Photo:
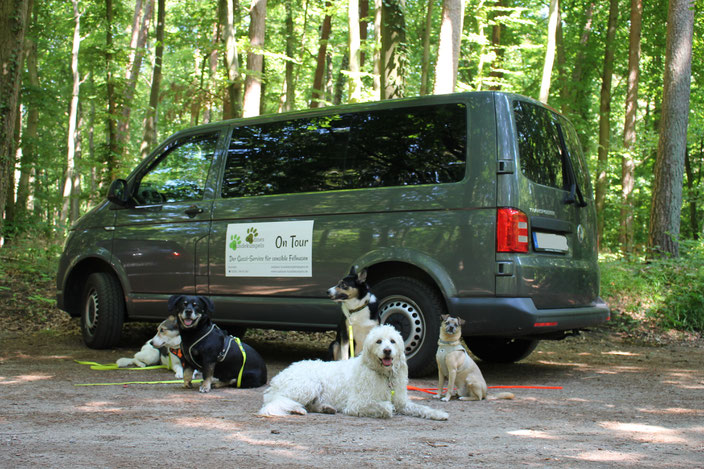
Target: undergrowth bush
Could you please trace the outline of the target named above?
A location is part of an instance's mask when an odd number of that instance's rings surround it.
[[[650,259],[646,260],[641,258],[618,259],[614,256],[603,256],[600,263],[601,271],[601,292],[614,311],[627,315],[634,319],[653,320],[663,328],[693,331],[704,331],[704,241],[681,241],[680,248],[681,254],[680,258]]]

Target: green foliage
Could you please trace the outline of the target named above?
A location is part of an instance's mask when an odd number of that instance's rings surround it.
[[[601,263],[601,288],[602,294],[615,312],[619,312],[628,322],[634,320],[652,320],[665,328],[693,331],[704,331],[704,242],[681,241],[682,257],[675,259],[670,258],[645,261],[640,258],[624,259],[604,258]]]

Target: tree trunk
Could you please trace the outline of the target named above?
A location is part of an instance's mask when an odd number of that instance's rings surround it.
[[[540,101],[547,104],[549,97],[553,64],[554,64],[555,53],[556,35],[559,7],[559,3],[558,0],[550,0],[548,26],[547,45],[539,97]]]
[[[618,15],[618,0],[610,0],[610,11],[608,23],[600,99],[599,139],[598,156],[598,164],[595,194],[595,202],[597,213],[597,221],[598,245],[601,246],[604,228],[604,212],[606,193],[608,189],[607,173],[610,131],[611,86],[613,73],[614,51],[614,44]]]
[[[641,31],[643,4],[641,0],[631,0],[631,8],[630,17],[631,21],[629,45],[628,79],[626,101],[626,109],[623,139],[624,152],[622,158],[622,203],[620,217],[620,239],[621,251],[625,254],[631,252],[633,247],[633,202],[631,197],[634,187],[634,162],[633,153],[636,140],[636,121],[638,86],[639,75],[638,77],[641,46]]]
[[[666,56],[661,120],[650,218],[649,247],[662,255],[668,254],[674,257],[679,257],[680,212],[682,205],[682,193],[684,162],[686,148],[691,75],[694,11],[694,0],[670,0],[668,14]]]
[[[287,59],[285,67],[285,96],[281,111],[290,111],[295,109],[295,90],[296,86],[295,82],[294,65],[295,44],[296,44],[294,33],[293,9],[291,0],[285,0],[286,18],[285,22],[286,30],[286,55]]]
[[[438,54],[435,72],[435,81],[434,94],[443,94],[455,92],[456,83],[464,15],[464,0],[443,0],[442,21],[439,40]]]
[[[252,0],[252,6],[250,12],[250,25],[249,29],[250,47],[247,57],[247,72],[245,82],[245,88],[243,106],[243,117],[256,116],[260,114],[262,94],[263,54],[265,39],[266,0]]]
[[[106,159],[106,170],[105,177],[107,184],[114,179],[118,170],[118,164],[119,150],[117,124],[118,119],[115,86],[112,69],[113,69],[113,52],[114,48],[113,37],[113,0],[106,0],[106,51],[105,55],[106,69],[106,88],[108,105],[107,122],[107,134],[108,145]]]
[[[421,72],[420,95],[428,95],[430,87],[429,79],[430,57],[430,32],[432,28],[433,7],[436,0],[430,0],[428,3],[423,34],[423,53],[421,65]]]
[[[22,139],[22,154],[20,164],[20,176],[17,187],[16,206],[17,213],[21,217],[25,214],[27,210],[30,191],[29,188],[31,172],[36,160],[36,153],[38,134],[38,128],[39,114],[37,102],[30,101],[24,104],[27,110],[27,121],[25,130]],[[29,81],[31,87],[38,89],[40,84],[38,79],[37,62],[37,46],[35,41],[28,42],[26,63]],[[36,14],[35,12],[33,22],[36,23]]]
[[[697,204],[696,191],[700,184],[702,171],[701,164],[698,173],[699,176],[695,182],[694,172],[691,163],[690,151],[685,151],[685,170],[687,185],[687,190],[690,195],[689,200],[689,208],[690,228],[692,233],[692,237],[695,241],[699,239],[699,224],[697,210]]]
[[[381,8],[381,38],[380,91],[382,100],[404,97],[405,88],[405,65],[406,61],[405,40],[405,19],[404,15],[405,5],[405,0],[383,0]]]
[[[360,46],[360,35],[359,4],[358,0],[348,0],[349,60],[349,68],[350,74],[349,79],[349,91],[348,102],[354,103],[359,101],[361,97],[362,81],[361,83]]]
[[[124,90],[117,136],[117,147],[118,155],[124,156],[129,139],[130,127],[130,119],[133,101],[145,51],[145,47],[148,36],[149,27],[153,13],[153,0],[146,0],[142,11],[142,0],[138,0],[135,9],[129,60],[127,66],[126,76],[127,82]]]
[[[17,105],[21,80],[22,65],[21,60],[28,15],[31,10],[31,1],[24,0],[0,1],[0,147],[0,246],[2,246],[3,215],[6,202],[8,176],[12,170],[9,166],[9,156],[13,151],[14,128],[16,121]]]
[[[492,17],[493,23],[491,31],[491,46],[494,53],[494,58],[491,64],[489,75],[491,81],[488,89],[499,91],[502,87],[502,81],[504,74],[502,70],[503,66],[504,48],[501,42],[502,33],[504,29],[504,25],[499,23],[498,17],[501,16],[506,5],[506,0],[497,0],[496,5],[497,10],[493,10]]]
[[[144,134],[140,149],[141,159],[145,158],[149,153],[156,143],[157,137],[157,132],[156,128],[157,122],[157,109],[159,101],[160,85],[162,77],[162,64],[164,44],[165,12],[165,0],[158,0],[157,24],[156,33],[156,47],[149,105],[144,122]]]
[[[325,7],[326,12],[321,30],[321,36],[319,44],[316,67],[314,77],[312,95],[310,106],[312,108],[317,108],[325,105],[325,95],[323,85],[323,79],[325,74],[326,64],[327,47],[331,29],[331,17],[330,13],[332,8],[332,4],[330,0],[326,0]]]
[[[63,201],[59,222],[66,230],[72,220],[70,220],[72,200],[76,195],[76,181],[79,176],[76,169],[76,152],[77,128],[79,94],[81,81],[78,66],[78,58],[81,40],[80,33],[80,19],[82,15],[79,11],[78,6],[78,0],[72,0],[74,15],[74,29],[72,51],[71,68],[73,80],[72,93],[70,104],[67,146],[67,155],[63,189],[62,193]]]
[[[381,80],[382,66],[381,51],[382,45],[381,41],[382,33],[382,0],[375,0],[374,23],[374,34],[375,42],[373,62],[373,89],[377,98],[380,99],[381,93]]]
[[[236,41],[236,28],[239,18],[239,4],[238,0],[225,0],[225,21],[224,28],[225,50],[225,65],[227,73],[228,81],[227,91],[230,104],[228,113],[223,117],[227,119],[240,116],[242,112],[242,86],[239,68],[238,52]]]
[[[587,46],[591,35],[593,18],[594,2],[590,2],[585,14],[585,21],[579,43],[580,45],[576,54],[569,85],[564,88],[569,92],[565,93],[564,100],[565,104],[564,109],[565,114],[570,115],[577,113],[581,118],[583,122],[588,120],[589,107],[585,102],[588,91],[583,84],[584,72],[585,68],[584,66],[589,48]]]

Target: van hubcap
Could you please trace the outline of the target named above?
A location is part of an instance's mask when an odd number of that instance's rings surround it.
[[[380,309],[380,322],[383,324],[389,324],[396,328],[401,334],[404,340],[405,352],[407,357],[413,356],[420,348],[423,343],[425,335],[425,325],[424,318],[421,311],[415,303],[405,296],[398,295],[384,299]]]
[[[84,311],[84,318],[85,328],[92,333],[95,329],[97,323],[99,307],[99,298],[96,290],[91,290],[88,295],[86,301]]]

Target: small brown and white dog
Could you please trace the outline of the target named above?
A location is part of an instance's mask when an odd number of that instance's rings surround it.
[[[144,344],[139,352],[135,353],[134,358],[121,358],[117,360],[118,367],[125,367],[134,366],[143,367],[161,364],[174,371],[175,378],[179,379],[183,378],[183,367],[181,361],[181,350],[180,352],[181,339],[175,316],[170,316],[159,324],[156,335]]]
[[[482,400],[487,398],[488,390],[486,383],[479,368],[466,351],[461,342],[461,328],[465,320],[447,315],[442,316],[436,359],[438,367],[438,391],[434,397],[448,402],[455,394],[461,400]],[[514,395],[510,393],[500,393],[490,398],[495,399],[513,399]],[[443,385],[447,377],[447,390],[443,398]]]

